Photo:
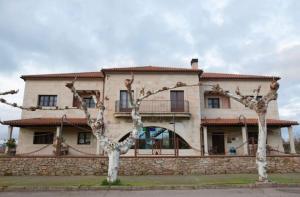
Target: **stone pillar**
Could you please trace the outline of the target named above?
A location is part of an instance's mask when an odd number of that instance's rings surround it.
[[[58,126],[56,128],[56,138],[55,142],[56,148],[55,152],[56,156],[60,156],[61,154],[61,149],[62,143],[61,145],[62,141],[61,135],[62,133],[61,128],[62,127]]]
[[[13,130],[13,126],[10,126],[9,124],[8,129],[8,133],[7,140],[11,140],[12,138]],[[5,149],[5,153],[8,153],[9,151],[9,149],[6,145]]]
[[[13,130],[13,126],[8,126],[8,140],[12,139]]]
[[[203,131],[204,145],[204,156],[208,156],[209,155],[208,150],[208,141],[207,137],[208,139],[207,134],[207,127],[205,126],[203,127]]]
[[[243,149],[243,153],[244,155],[248,155],[249,154],[248,151],[248,141],[247,128],[248,127],[244,126],[242,128],[242,137]]]
[[[56,137],[61,137],[61,127],[59,126],[57,126],[56,131]]]
[[[96,137],[96,155],[100,155],[100,142]]]
[[[288,127],[289,138],[290,146],[290,154],[296,154],[295,146],[294,139],[293,129],[291,125],[290,127]]]

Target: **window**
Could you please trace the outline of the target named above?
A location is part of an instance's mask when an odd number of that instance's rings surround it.
[[[136,143],[137,147],[137,149],[174,149],[174,142],[176,143],[177,141],[178,145],[178,149],[190,149],[190,147],[184,139],[183,139],[172,131],[164,128],[158,127],[144,127],[142,131],[139,132],[139,138]],[[128,134],[121,138],[120,142],[126,139],[129,135],[130,134]],[[135,149],[135,146],[130,147]]]
[[[39,106],[56,106],[57,104],[57,95],[39,95],[38,107]]]
[[[178,91],[172,91],[170,92],[171,102],[171,112],[184,112],[184,91],[180,91],[182,90]]]
[[[262,99],[262,96],[257,96],[256,100],[258,101]],[[253,96],[247,96],[250,97],[253,99],[255,97]]]
[[[82,145],[83,144],[90,144],[91,142],[91,133],[87,132],[79,132],[78,135],[78,141],[77,143]]]
[[[207,103],[208,108],[220,108],[220,99],[218,98],[208,98]]]
[[[34,132],[33,144],[53,144],[54,133],[52,132]]]
[[[87,107],[90,108],[95,108],[95,102],[92,96],[90,97],[84,97],[83,99],[85,102]]]
[[[120,112],[126,112],[131,111],[131,107],[129,99],[129,95],[127,90],[121,90],[120,93],[120,99],[119,106]]]

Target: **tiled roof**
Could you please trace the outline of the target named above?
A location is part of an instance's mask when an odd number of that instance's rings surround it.
[[[279,80],[280,78],[281,77],[273,76],[269,76],[251,75],[236,74],[218,73],[213,73],[205,72],[201,75],[200,79],[206,80],[213,79],[262,79],[269,80],[274,79]]]
[[[196,73],[201,74],[203,71],[199,69],[186,68],[172,67],[168,67],[150,66],[142,66],[140,67],[128,67],[110,68],[103,69],[101,70],[105,73],[106,72],[177,72],[192,73]]]
[[[18,127],[35,126],[59,126],[61,123],[61,118],[34,118],[30,119],[24,119],[12,120],[4,121],[4,124]],[[231,126],[242,125],[244,124],[242,120],[236,119],[223,119],[217,118],[219,119],[202,119],[202,125],[205,126]],[[279,126],[284,127],[294,125],[298,125],[298,122],[294,121],[285,120],[269,119],[268,118],[267,123],[270,126]],[[65,125],[71,124],[74,125],[83,126],[87,125],[86,120],[85,118],[67,118],[65,122]],[[247,125],[257,125],[257,119],[246,119]]]
[[[102,78],[104,77],[102,72],[100,71],[96,72],[87,72],[69,73],[64,73],[50,74],[46,74],[28,75],[23,75],[20,77],[24,80],[31,79],[55,79],[76,78],[74,77],[81,78]]]
[[[216,119],[202,119],[202,125],[205,126],[227,126],[244,125],[243,120],[235,119],[224,119],[218,118]],[[283,120],[273,119],[267,119],[267,125],[272,126],[280,126],[282,127],[294,125],[298,125],[298,122],[296,121]],[[257,125],[257,119],[246,119],[247,126],[248,125]]]
[[[23,119],[13,120],[3,121],[4,124],[18,127],[35,126],[60,126],[61,124],[61,118],[33,118],[29,119]],[[67,118],[65,122],[65,125],[69,125],[67,124],[69,123],[73,125],[80,125],[84,126],[87,125],[87,122],[85,118]]]

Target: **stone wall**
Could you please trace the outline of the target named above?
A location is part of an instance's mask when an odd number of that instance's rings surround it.
[[[120,175],[190,175],[213,174],[252,173],[256,173],[255,157],[247,156],[216,156],[214,157],[136,157],[122,157],[120,165]],[[43,157],[0,157],[0,176],[49,175],[55,175],[59,176],[66,175],[105,175],[107,171],[107,158],[103,157]],[[300,155],[294,156],[288,155],[290,156],[272,156],[268,157],[268,168],[270,173],[277,173],[300,172]]]

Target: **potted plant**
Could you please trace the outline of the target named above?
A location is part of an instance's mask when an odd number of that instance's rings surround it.
[[[5,144],[7,148],[7,154],[11,156],[15,156],[16,152],[16,140],[13,138],[8,140],[7,141]]]

